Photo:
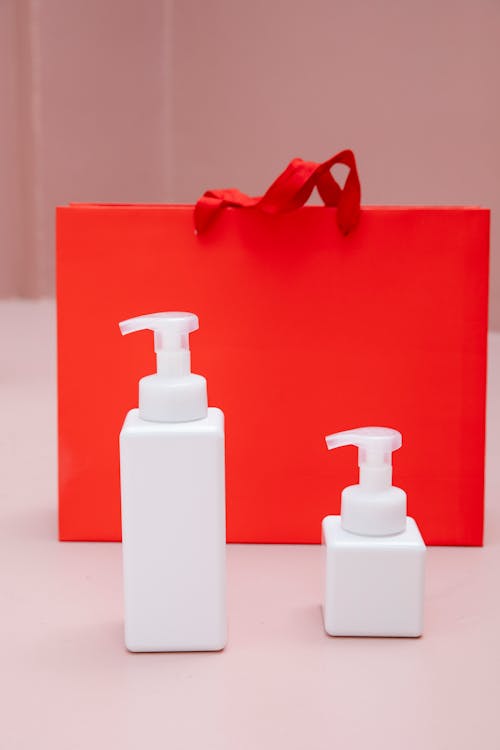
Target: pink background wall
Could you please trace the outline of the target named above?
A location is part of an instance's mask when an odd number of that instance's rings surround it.
[[[351,0],[348,4],[337,0],[209,0],[0,0],[0,250],[0,294],[50,294],[53,290],[53,211],[55,204],[78,200],[129,201],[193,201],[207,187],[237,186],[248,192],[260,193],[293,155],[322,160],[342,147],[351,146],[357,153],[366,203],[482,204],[493,208],[491,321],[500,329],[500,244],[495,219],[500,203],[500,51],[500,4],[492,0],[419,0]]]
[[[171,189],[173,171],[171,103],[172,99],[172,3],[158,0],[0,0],[0,110],[2,126],[0,133],[0,218],[2,274],[0,292],[4,295],[52,295],[54,288],[54,206],[72,201],[162,201],[173,198]]]

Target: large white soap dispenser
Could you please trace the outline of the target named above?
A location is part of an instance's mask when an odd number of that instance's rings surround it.
[[[225,503],[224,419],[221,409],[207,407],[207,390],[205,378],[191,373],[188,334],[198,328],[198,318],[189,312],[165,312],[137,317],[120,323],[122,334],[148,329],[154,331],[157,373],[141,379],[139,385],[139,409],[133,409],[127,414],[120,436],[120,454],[126,646],[131,651],[190,651],[221,650],[226,644]]]
[[[422,635],[425,555],[426,548],[415,520],[406,515],[407,497],[403,490],[392,485],[392,453],[403,445],[401,434],[395,430],[382,427],[363,427],[326,436],[328,449],[351,445],[359,448],[359,484],[347,487],[341,494],[341,516],[327,516],[322,522],[322,536],[326,557],[326,574],[324,608],[324,624],[327,634],[335,636],[387,636],[416,637]]]

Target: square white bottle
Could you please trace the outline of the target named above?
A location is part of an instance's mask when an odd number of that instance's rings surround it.
[[[401,434],[388,428],[368,427],[335,434],[326,438],[328,447],[333,448],[351,444],[359,447],[360,484],[345,488],[342,494],[341,516],[327,516],[322,522],[322,540],[325,552],[325,590],[323,611],[325,631],[331,636],[364,636],[419,637],[423,631],[423,610],[425,559],[426,548],[417,525],[413,519],[406,516],[406,492],[392,485],[391,453],[402,445]]]
[[[206,380],[191,373],[188,333],[198,328],[197,316],[187,313],[159,313],[132,319],[119,324],[123,334],[147,328],[155,330],[155,350],[157,355],[158,373],[141,379],[139,386],[139,409],[133,409],[127,414],[120,436],[123,560],[125,612],[125,644],[130,651],[198,651],[221,650],[226,645],[225,500],[224,420],[222,410],[207,407]]]

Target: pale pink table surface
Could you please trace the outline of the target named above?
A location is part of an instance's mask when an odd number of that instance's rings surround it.
[[[484,548],[430,548],[428,558],[425,637],[418,639],[331,639],[324,634],[319,607],[321,596],[321,553],[317,546],[230,546],[228,551],[229,645],[223,653],[130,655],[123,647],[120,544],[57,542],[56,535],[55,323],[53,302],[0,302],[0,395],[2,420],[0,490],[0,633],[3,646],[0,668],[0,750],[39,749],[145,748],[242,750],[274,748],[294,749],[445,750],[500,750],[500,382],[500,334],[490,335],[490,356],[486,535]]]

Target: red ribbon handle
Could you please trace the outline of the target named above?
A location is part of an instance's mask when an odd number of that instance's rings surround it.
[[[359,220],[360,210],[361,188],[354,155],[351,150],[344,150],[322,163],[308,162],[299,158],[293,159],[287,167],[271,185],[262,197],[251,197],[236,189],[214,190],[206,191],[196,204],[194,212],[195,229],[199,233],[204,232],[224,207],[254,208],[269,214],[277,214],[292,211],[305,205],[315,186],[326,206],[337,207],[336,218],[337,224],[342,234],[346,235],[355,228]],[[331,173],[331,168],[336,164],[343,164],[350,168],[343,189],[337,182]]]

